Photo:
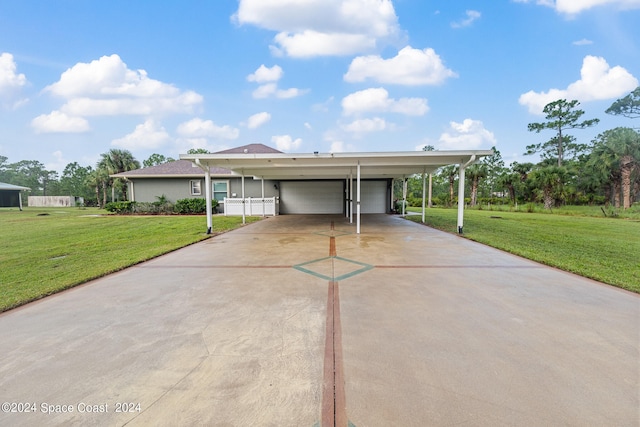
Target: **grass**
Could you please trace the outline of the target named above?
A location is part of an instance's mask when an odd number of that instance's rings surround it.
[[[640,220],[589,216],[580,215],[576,209],[570,209],[570,214],[559,214],[477,210],[465,209],[464,237],[539,262],[638,293],[640,293]],[[427,211],[425,221],[426,225],[445,231],[456,233],[457,209],[432,208]],[[421,222],[421,216],[407,216],[410,220]],[[412,208],[414,212],[420,209]]]
[[[626,210],[619,208],[615,208],[610,206],[606,207],[598,205],[589,206],[585,205],[581,206],[566,205],[550,210],[545,209],[541,204],[528,203],[515,206],[511,205],[482,205],[481,207],[469,208],[475,210],[483,210],[503,212],[520,212],[537,213],[561,215],[578,216],[586,216],[603,218],[607,217],[612,218],[620,218],[640,220],[640,203],[636,203],[630,208]]]
[[[0,209],[0,312],[4,311],[119,270],[210,237],[206,232],[206,218],[202,216],[123,216],[111,215],[94,208],[83,209],[73,208],[26,208],[22,212],[16,209]],[[242,221],[240,217],[213,216],[213,234],[240,227]],[[247,222],[259,219],[247,217]]]

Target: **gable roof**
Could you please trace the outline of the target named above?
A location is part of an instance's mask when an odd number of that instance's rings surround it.
[[[22,191],[30,191],[31,189],[27,187],[19,186],[11,184],[5,183],[0,182],[0,190]]]
[[[110,175],[116,178],[124,178],[128,179],[135,178],[199,178],[204,177],[204,171],[188,160],[178,160],[158,165]],[[250,144],[242,146],[220,151],[213,154],[274,154],[283,152],[262,144]],[[231,170],[219,167],[212,166],[209,171],[213,177],[218,176],[228,176],[232,174]]]
[[[250,144],[238,147],[220,151],[212,154],[263,154],[282,153],[281,151],[265,145],[256,143],[257,144]]]
[[[116,178],[177,178],[199,178],[204,176],[204,171],[194,165],[191,161],[185,160],[179,160],[153,166],[110,175]],[[227,176],[233,173],[229,170],[218,167],[210,167],[210,172],[212,176],[221,175]]]

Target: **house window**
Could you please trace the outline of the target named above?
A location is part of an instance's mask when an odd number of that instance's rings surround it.
[[[228,181],[214,181],[213,184],[213,198],[219,202],[223,202],[224,198],[229,196],[228,195]]]
[[[191,195],[194,196],[198,196],[202,195],[201,186],[201,181],[199,180],[191,180],[190,183]]]

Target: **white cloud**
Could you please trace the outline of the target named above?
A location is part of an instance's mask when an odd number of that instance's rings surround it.
[[[551,89],[546,92],[538,92],[530,91],[519,96],[519,103],[527,107],[532,114],[541,114],[545,105],[558,99],[577,100],[584,102],[599,100],[615,99],[635,89],[639,85],[638,80],[624,68],[619,66],[611,67],[603,57],[585,56],[580,73],[581,79],[571,84],[565,89]]]
[[[1,54],[0,55],[0,94],[8,90],[23,87],[27,82],[25,75],[21,73],[19,74],[16,73],[17,67],[12,54],[6,52]]]
[[[289,55],[288,56],[301,58],[319,56],[347,56],[357,52],[374,50],[375,46],[375,40],[364,35],[360,34],[330,34],[307,30],[303,32],[295,34],[285,33],[280,33],[276,35],[275,40],[280,47],[272,47],[272,53],[277,56]]]
[[[210,152],[214,152],[232,148],[224,145],[210,145],[207,138],[186,138],[177,138],[174,146],[176,150],[180,153],[186,153],[190,149],[204,149]]]
[[[130,70],[117,54],[113,54],[88,63],[79,63],[64,72],[59,81],[46,87],[45,91],[68,100],[59,110],[71,115],[80,116],[121,115],[150,115],[172,113],[191,113],[195,107],[201,104],[203,100],[202,96],[192,91],[181,91],[172,85],[149,78],[144,70]]]
[[[281,99],[285,99],[297,97],[306,94],[309,90],[305,90],[296,88],[290,88],[288,89],[284,89],[276,91],[276,97]]]
[[[313,129],[311,124],[307,122],[305,122],[304,125],[306,129],[311,130]]]
[[[258,87],[257,89],[253,91],[252,95],[254,99],[262,99],[266,98],[273,97],[281,99],[285,99],[297,97],[303,95],[309,91],[296,88],[282,89],[278,89],[277,84],[275,83],[268,83]]]
[[[593,41],[583,38],[583,39],[575,41],[571,44],[578,46],[592,45],[593,43]]]
[[[302,142],[302,138],[296,138],[295,140],[289,135],[276,135],[271,138],[271,142],[276,143],[276,149],[284,152],[293,150],[297,149],[301,146]]]
[[[393,112],[407,115],[420,116],[426,114],[429,110],[426,99],[420,98],[401,98],[397,100],[389,98],[388,92],[383,88],[369,88],[346,96],[342,101],[343,115],[351,115],[370,112]]]
[[[27,80],[24,74],[16,72],[17,66],[11,53],[0,53],[0,105],[11,108],[16,108],[26,102],[26,99],[17,99],[17,95],[21,89],[23,87],[27,84]]]
[[[228,125],[220,126],[216,125],[212,120],[203,120],[199,118],[195,118],[180,124],[177,128],[178,134],[184,137],[199,138],[197,137],[206,138],[211,138],[233,140],[239,138],[239,130]]]
[[[53,170],[61,173],[69,162],[69,161],[64,158],[62,151],[58,150],[52,153],[54,160],[45,164],[45,168],[48,170]]]
[[[59,111],[53,111],[49,114],[44,114],[36,117],[31,121],[31,125],[36,133],[82,133],[90,130],[90,126],[87,120],[81,117],[71,116]]]
[[[265,112],[260,112],[249,117],[247,121],[247,127],[250,129],[255,129],[270,121],[271,120],[271,116],[269,113]]]
[[[456,22],[452,22],[451,25],[452,28],[461,28],[469,26],[475,21],[481,17],[481,13],[477,11],[473,10],[466,10],[466,18],[462,20]]]
[[[384,59],[378,55],[361,56],[353,59],[347,72],[344,76],[344,80],[348,82],[362,82],[368,79],[381,83],[408,85],[440,85],[448,78],[457,77],[456,73],[445,67],[440,57],[430,48],[419,50],[406,45],[394,58]]]
[[[145,149],[156,149],[166,144],[170,139],[170,138],[164,127],[154,120],[152,119],[147,119],[144,123],[137,125],[135,129],[132,133],[128,134],[122,138],[112,140],[111,145],[117,147],[119,147],[130,150]]]
[[[385,120],[376,116],[375,118],[371,119],[362,119],[356,120],[349,124],[343,126],[343,129],[348,132],[357,133],[365,133],[381,131],[387,129],[388,126]]]
[[[376,49],[381,43],[397,38],[400,31],[396,14],[391,0],[307,0],[303,1],[283,0],[241,0],[237,11],[233,18],[238,24],[249,24],[277,32],[272,49],[273,54],[297,57],[305,57],[335,55],[351,55]]]
[[[254,73],[247,76],[247,80],[251,82],[261,83],[268,82],[274,82],[279,80],[283,76],[283,72],[282,68],[277,65],[272,66],[274,67],[269,68],[262,64]]]
[[[252,92],[252,97],[256,99],[260,99],[267,98],[275,94],[277,90],[277,85],[274,83],[269,83],[260,86]]]
[[[451,121],[449,125],[449,129],[442,133],[440,137],[436,148],[442,150],[466,150],[479,149],[483,147],[489,148],[496,145],[496,140],[493,133],[485,129],[482,121],[469,119],[467,118],[461,123]]]
[[[598,6],[610,6],[621,9],[636,9],[640,8],[640,0],[554,0],[512,0],[517,3],[533,3],[553,8],[558,12],[568,15],[575,15]]]

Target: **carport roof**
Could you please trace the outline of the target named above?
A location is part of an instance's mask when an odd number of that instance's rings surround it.
[[[252,176],[257,178],[287,180],[302,179],[343,179],[355,173],[359,163],[361,170],[361,179],[399,178],[416,174],[431,173],[440,167],[455,164],[465,164],[493,154],[493,150],[469,150],[467,151],[422,151],[400,152],[358,152],[324,153],[235,153],[189,154],[180,155],[180,159],[189,160],[203,167],[218,167],[230,170],[236,175]]]
[[[0,182],[0,190],[22,191],[30,191],[31,189],[27,187],[19,186],[11,184],[5,183]]]

